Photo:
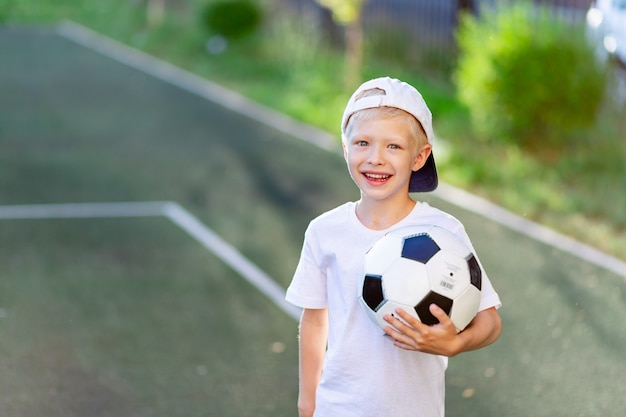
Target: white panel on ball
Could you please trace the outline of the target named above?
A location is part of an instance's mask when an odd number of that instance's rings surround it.
[[[397,254],[401,252],[403,242],[401,237],[391,237],[387,239],[380,240],[369,250],[365,260],[365,269],[369,274],[380,275],[384,274],[387,269],[397,260]]]
[[[382,283],[383,289],[383,293],[386,299],[394,301],[398,303],[410,306],[414,306],[430,291],[430,287],[428,277],[428,273],[426,269],[426,265],[404,258],[397,258],[391,266],[384,274],[384,279]]]

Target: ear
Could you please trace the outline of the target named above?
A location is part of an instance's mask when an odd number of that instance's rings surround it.
[[[417,171],[423,167],[426,162],[432,151],[432,146],[429,144],[425,144],[417,154],[414,160],[413,166],[412,167],[412,171]]]
[[[347,161],[348,157],[347,151],[347,147],[345,139],[346,138],[342,138],[342,146],[344,159]]]

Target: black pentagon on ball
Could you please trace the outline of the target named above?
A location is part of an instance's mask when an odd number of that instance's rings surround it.
[[[379,275],[366,275],[364,280],[363,289],[362,293],[363,299],[370,309],[371,309],[375,312],[378,308],[384,301],[382,285],[382,277]]]
[[[417,261],[425,264],[429,260],[438,252],[440,251],[440,248],[430,235],[426,234],[420,234],[412,236],[404,238],[401,257]]]
[[[415,310],[421,322],[427,325],[434,325],[439,323],[439,320],[430,312],[429,307],[431,304],[435,304],[441,308],[449,316],[452,307],[453,301],[449,298],[437,293],[431,291],[415,306]]]
[[[474,255],[470,253],[469,257],[467,259],[470,275],[471,284],[481,291],[482,281],[482,271],[480,266],[477,260]]]

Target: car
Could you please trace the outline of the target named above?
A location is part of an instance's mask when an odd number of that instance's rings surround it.
[[[596,46],[598,54],[601,58],[613,58],[621,67],[626,68],[626,0],[596,0],[591,5],[586,16],[586,22],[587,32],[592,43]]]

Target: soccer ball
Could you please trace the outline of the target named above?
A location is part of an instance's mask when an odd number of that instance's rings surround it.
[[[374,245],[366,254],[364,272],[359,287],[359,300],[372,321],[382,327],[390,325],[382,319],[385,314],[395,315],[396,308],[401,307],[427,325],[438,324],[438,319],[430,313],[429,306],[434,303],[444,310],[454,324],[458,332],[462,331],[476,315],[480,303],[482,274],[480,266],[475,256],[465,243],[452,233],[440,227],[431,225],[417,225],[403,227],[389,232],[379,240]]]

